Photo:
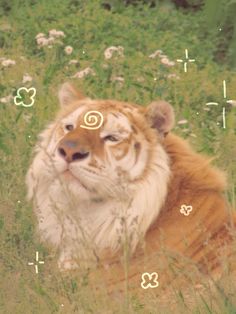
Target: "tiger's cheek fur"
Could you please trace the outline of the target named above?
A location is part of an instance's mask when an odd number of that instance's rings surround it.
[[[112,154],[115,159],[116,162],[118,162],[122,160],[129,152],[130,146],[129,148],[129,143],[120,143],[122,144],[117,144],[116,146],[108,148],[110,149]]]

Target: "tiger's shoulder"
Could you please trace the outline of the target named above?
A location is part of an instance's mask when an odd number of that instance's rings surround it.
[[[216,167],[211,164],[214,158],[210,158],[199,153],[195,152],[188,142],[180,137],[170,132],[165,138],[163,142],[163,146],[169,157],[172,177],[178,177],[179,181],[183,184],[182,188],[195,189],[203,191],[204,190],[213,190],[221,192],[227,188],[227,181],[226,174],[220,170]]]

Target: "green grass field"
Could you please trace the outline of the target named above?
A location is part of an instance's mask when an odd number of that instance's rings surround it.
[[[197,151],[214,157],[214,163],[227,173],[229,182],[227,196],[232,206],[236,209],[236,106],[226,105],[226,129],[222,127],[223,90],[222,83],[224,79],[227,83],[227,98],[236,100],[236,80],[235,69],[231,69],[225,64],[215,64],[213,57],[219,30],[207,29],[205,18],[201,12],[181,12],[169,4],[158,5],[151,9],[147,6],[124,6],[115,1],[111,11],[105,10],[101,5],[102,1],[54,0],[47,1],[19,0],[0,0],[0,160],[1,164],[0,181],[0,313],[14,314],[23,313],[151,313],[236,313],[236,285],[235,281],[219,282],[221,290],[198,296],[193,296],[192,307],[186,306],[184,294],[176,290],[176,306],[172,308],[160,305],[160,300],[152,298],[151,294],[144,301],[127,295],[129,305],[127,309],[127,300],[112,300],[106,293],[105,286],[103,296],[97,297],[92,286],[88,285],[86,274],[72,273],[62,274],[58,271],[54,254],[40,242],[36,235],[36,221],[31,205],[26,200],[25,176],[39,131],[53,118],[58,106],[57,95],[58,86],[66,81],[71,81],[86,94],[93,98],[111,98],[133,102],[145,106],[155,99],[165,99],[174,106],[176,117],[176,125],[174,132],[189,140]],[[31,107],[16,106],[13,101],[17,89],[22,86],[35,87],[37,91],[35,104]],[[64,36],[53,40],[45,46],[38,44],[35,38],[39,33],[44,33],[47,40],[49,36],[49,31],[54,29],[64,32]],[[26,264],[34,260],[36,250],[45,262],[36,275],[33,267]],[[110,46],[123,46],[123,56],[115,52],[110,60],[105,58],[104,51]],[[185,74],[183,64],[175,61],[185,57],[185,48],[189,53],[189,58],[197,60],[189,65]],[[176,62],[169,64],[159,57],[149,58],[157,50],[162,50],[167,60]],[[83,78],[72,76],[88,67],[94,71]],[[65,46],[70,46],[74,49],[71,54],[66,54]],[[206,102],[219,102],[220,106],[206,106]],[[23,77],[28,74],[33,80],[23,83]],[[9,65],[8,59],[16,61]],[[177,123],[186,120],[184,124]]]

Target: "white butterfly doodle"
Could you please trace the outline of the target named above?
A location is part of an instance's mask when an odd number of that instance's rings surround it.
[[[157,281],[158,277],[158,274],[155,272],[154,272],[150,274],[147,272],[146,272],[142,274],[142,279],[141,286],[143,289],[154,288],[158,287],[159,286],[159,282]]]

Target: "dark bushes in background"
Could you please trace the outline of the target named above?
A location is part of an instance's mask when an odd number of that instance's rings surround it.
[[[130,5],[134,5],[145,4],[152,8],[152,7],[156,7],[158,4],[167,2],[172,3],[178,8],[180,8],[196,10],[200,8],[201,8],[204,3],[204,0],[112,0],[108,1],[104,1],[103,6],[107,9],[111,9],[113,4],[121,3],[126,6]]]
[[[202,31],[206,40],[209,33],[210,32],[214,34],[215,42],[215,50],[213,58],[216,62],[227,65],[231,67],[236,67],[236,0],[108,0],[101,3],[103,7],[108,10],[112,10],[115,12],[118,7],[137,6],[147,5],[151,9],[163,4],[173,4],[173,8],[183,9],[186,13],[197,12],[202,12],[204,18],[204,22],[202,26],[203,30]]]

